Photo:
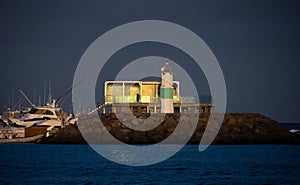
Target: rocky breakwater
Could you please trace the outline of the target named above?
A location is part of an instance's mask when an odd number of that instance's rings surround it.
[[[89,138],[89,143],[104,144],[110,144],[111,142],[109,138],[103,133],[109,133],[118,140],[130,144],[153,144],[164,140],[173,133],[180,119],[183,123],[182,128],[192,128],[192,123],[195,119],[194,115],[186,116],[188,115],[183,116],[178,113],[165,115],[161,123],[150,131],[140,131],[144,124],[155,124],[155,122],[160,120],[159,114],[153,114],[150,121],[145,121],[151,114],[144,114],[136,115],[137,119],[133,119],[129,116],[125,114],[118,118],[115,114],[108,114],[96,115],[80,118],[79,125],[70,125],[60,130],[55,134],[39,141],[39,143],[73,143],[84,144],[86,142],[82,135]],[[213,144],[300,144],[299,136],[288,131],[288,129],[271,119],[260,114],[252,113],[229,113],[225,115],[221,128],[213,142]],[[189,141],[189,144],[199,144],[207,125],[210,114],[201,114],[196,120],[197,123],[195,131]],[[180,133],[175,136],[179,138],[185,133]],[[99,116],[102,121],[103,125],[99,122]],[[84,130],[84,133],[81,134],[79,130]],[[217,129],[217,127],[213,127],[209,129]]]

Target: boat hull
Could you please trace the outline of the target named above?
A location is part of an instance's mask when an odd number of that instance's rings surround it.
[[[45,136],[43,135],[39,135],[35,136],[22,138],[6,139],[0,139],[0,144],[5,143],[27,143],[34,142],[42,138],[43,137]]]

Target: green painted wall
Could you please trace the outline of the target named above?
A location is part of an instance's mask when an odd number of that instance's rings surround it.
[[[173,88],[161,88],[160,94],[160,98],[167,99],[173,99]]]

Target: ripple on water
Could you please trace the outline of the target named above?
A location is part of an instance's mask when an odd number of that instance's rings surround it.
[[[300,146],[272,145],[234,146],[211,146],[204,152],[198,152],[196,145],[189,145],[185,147],[177,154],[171,158],[161,163],[144,167],[130,167],[113,163],[100,156],[96,153],[87,145],[36,145],[32,144],[8,145],[0,145],[0,184],[10,183],[15,184],[22,182],[27,184],[62,184],[160,184],[180,183],[186,184],[249,184],[253,183],[262,184],[297,184],[300,180],[299,174],[300,154]]]

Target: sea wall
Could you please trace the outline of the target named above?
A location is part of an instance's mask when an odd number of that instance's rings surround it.
[[[129,116],[123,115],[119,120],[115,114],[96,115],[87,117],[80,118],[79,125],[70,125],[60,130],[55,134],[49,137],[41,139],[38,143],[82,144],[86,143],[85,139],[81,136],[80,130],[85,130],[84,135],[95,140],[89,142],[100,144],[106,143],[110,143],[109,139],[104,137],[104,132],[108,132],[120,141],[130,144],[153,144],[164,140],[174,131],[177,126],[179,120],[183,121],[185,127],[192,127],[191,124],[195,118],[193,115],[189,116],[183,116],[178,113],[167,114],[159,125],[150,131],[137,131],[145,122],[146,118],[150,116],[150,114],[144,114],[136,115],[138,119],[130,119]],[[290,133],[288,129],[282,126],[277,122],[260,114],[254,113],[229,113],[225,115],[221,128],[213,142],[213,144],[300,144],[299,136],[295,134]],[[188,143],[191,144],[199,144],[207,125],[210,114],[201,114],[198,118],[196,129]],[[125,121],[130,124],[130,128],[123,124]],[[97,121],[100,117],[102,121],[103,125]],[[180,133],[176,137],[181,138]],[[160,119],[158,115],[156,119]],[[155,118],[151,121],[155,121]]]

